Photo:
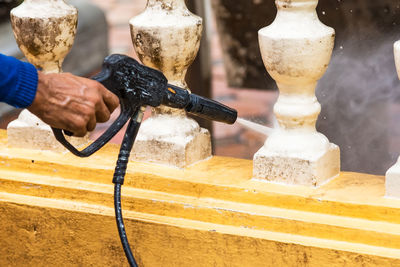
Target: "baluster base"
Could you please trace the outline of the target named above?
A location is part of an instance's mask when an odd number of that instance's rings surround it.
[[[8,144],[10,147],[19,148],[41,150],[48,150],[58,152],[66,151],[66,149],[56,140],[50,127],[34,115],[27,110],[23,110],[19,116],[17,120],[12,121],[7,128]],[[89,140],[89,135],[82,138],[72,137],[67,137],[68,141],[72,143],[75,147],[81,147],[88,144]]]
[[[283,131],[279,131],[269,137],[264,146],[255,154],[253,164],[253,177],[256,179],[261,179],[273,182],[294,185],[319,186],[338,175],[340,171],[340,150],[338,146],[329,142],[325,136],[317,132],[307,133],[294,133]]]
[[[137,161],[163,164],[180,168],[184,168],[195,163],[211,157],[211,138],[208,130],[201,128],[196,121],[185,116],[179,116],[172,114],[159,114],[153,116],[145,121],[141,127],[133,149],[133,159]]]

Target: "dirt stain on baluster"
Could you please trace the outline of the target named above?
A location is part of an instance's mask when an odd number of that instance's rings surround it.
[[[63,59],[71,49],[76,32],[77,22],[77,18],[76,14],[67,15],[63,17],[43,18],[17,17],[11,14],[11,20],[15,38],[20,48],[28,59],[38,67],[42,67],[45,62],[55,61]]]

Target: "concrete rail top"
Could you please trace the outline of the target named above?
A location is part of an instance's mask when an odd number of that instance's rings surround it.
[[[181,169],[155,164],[135,162],[131,161],[127,174],[125,186],[164,192],[174,194],[190,195],[199,198],[210,197],[223,200],[234,201],[243,201],[250,204],[265,205],[278,205],[285,209],[294,206],[309,211],[317,211],[323,213],[334,212],[343,213],[343,211],[328,210],[320,210],[322,204],[326,208],[339,202],[353,212],[353,217],[357,217],[388,221],[397,220],[400,224],[400,217],[385,214],[378,217],[372,216],[363,210],[357,212],[359,206],[371,205],[375,210],[379,208],[389,208],[400,209],[400,200],[396,199],[385,198],[385,177],[358,173],[342,172],[340,176],[317,188],[313,188],[302,186],[289,186],[252,179],[252,161],[248,160],[214,156],[213,158],[191,166],[185,169]],[[48,176],[54,176],[102,184],[112,185],[111,180],[119,149],[119,145],[109,144],[90,158],[79,158],[67,152],[63,153],[56,153],[48,151],[37,151],[11,148],[7,147],[6,131],[0,130],[0,165],[2,170],[13,168],[13,170],[26,172],[30,170],[34,173],[39,172]],[[289,195],[295,200],[293,204],[287,199],[281,203],[281,198]],[[307,203],[302,203],[297,200],[307,198]]]

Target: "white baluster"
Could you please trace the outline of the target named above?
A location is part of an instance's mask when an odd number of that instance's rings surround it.
[[[386,179],[385,183],[386,191],[386,196],[391,197],[400,198],[400,158],[399,156],[397,163],[388,170],[386,174]],[[397,73],[400,80],[400,41],[396,41],[394,45],[394,56]]]
[[[132,40],[137,54],[144,64],[162,71],[170,83],[188,89],[185,79],[187,69],[195,59],[199,48],[202,30],[202,19],[188,11],[184,0],[148,0],[145,11],[130,20]],[[211,144],[209,131],[201,128],[196,121],[187,117],[184,111],[162,106],[153,110],[152,117],[145,121],[140,129],[134,149],[134,156],[136,160],[166,164],[182,168],[211,156]]]
[[[25,0],[22,4],[15,8],[11,12],[11,20],[15,38],[21,50],[29,61],[45,73],[57,73],[62,72],[61,66],[64,59],[70,50],[72,46],[76,32],[77,20],[77,9],[65,3],[64,0]],[[17,147],[48,150],[65,150],[54,137],[50,127],[34,115],[27,110],[23,110],[18,119],[10,123],[7,128],[8,140],[10,146]],[[72,143],[78,146],[88,142],[87,138],[68,138]]]
[[[269,137],[264,145],[254,156],[254,177],[287,184],[317,186],[338,175],[340,170],[340,155],[338,146],[333,144],[322,134],[317,132],[315,126],[321,107],[315,95],[315,89],[317,82],[325,72],[328,66],[333,48],[335,33],[333,29],[322,24],[319,20],[316,12],[317,0],[276,0],[278,11],[275,21],[271,25],[260,30],[259,35],[260,48],[265,66],[270,75],[275,79],[280,91],[280,96],[274,108],[275,114],[279,123],[279,128]]]

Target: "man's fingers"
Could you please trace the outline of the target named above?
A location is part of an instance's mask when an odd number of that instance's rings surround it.
[[[83,137],[86,135],[87,131],[87,120],[85,120],[82,116],[74,114],[71,114],[65,123],[67,124],[61,128],[63,129],[73,133],[75,137],[76,136],[79,137]]]
[[[85,131],[77,131],[79,132],[75,132],[74,135],[76,137],[84,137],[85,136],[87,132]]]
[[[100,84],[99,84],[101,87],[100,91],[102,94],[103,99],[105,104],[110,112],[111,114],[119,105],[119,100],[117,96],[108,90],[103,86]]]
[[[87,131],[91,132],[92,131],[95,129],[96,125],[96,120],[95,116],[92,116],[89,120],[86,127],[87,127]]]
[[[103,101],[102,100],[98,102],[96,106],[96,118],[97,122],[105,122],[109,120],[111,114],[109,109]]]

